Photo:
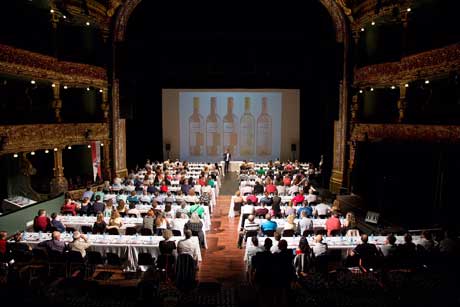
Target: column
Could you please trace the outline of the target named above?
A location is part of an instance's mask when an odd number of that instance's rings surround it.
[[[400,95],[399,99],[397,103],[398,113],[399,113],[398,122],[401,123],[406,119],[407,102],[406,97],[406,88],[405,84],[408,84],[406,83],[402,83],[399,87],[400,91]]]
[[[54,167],[53,169],[54,177],[51,181],[50,185],[51,195],[57,195],[68,190],[68,184],[67,180],[64,176],[64,170],[62,156],[62,149],[58,148],[54,153]]]
[[[109,109],[110,109],[108,101],[108,90],[107,88],[102,90],[102,100],[101,109],[103,112],[104,121],[107,122],[109,122]]]
[[[58,81],[54,81],[53,84],[53,88],[52,86],[53,93],[52,108],[54,109],[55,115],[55,119],[58,123],[62,122],[61,113],[60,114],[62,107],[62,101],[60,98],[60,82]]]
[[[111,163],[110,156],[111,152],[110,148],[110,144],[108,140],[106,140],[102,143],[104,144],[102,151],[103,149],[103,156],[102,167],[103,179],[106,180],[111,181],[112,174],[111,167]]]
[[[352,129],[353,125],[357,123],[359,118],[359,104],[358,95],[356,94],[352,96],[351,113],[351,119],[350,121]]]
[[[402,10],[400,14],[401,22],[403,26],[401,38],[402,39],[401,46],[401,56],[405,56],[407,47],[407,34],[408,20],[408,16],[409,12],[406,11],[408,10]]]

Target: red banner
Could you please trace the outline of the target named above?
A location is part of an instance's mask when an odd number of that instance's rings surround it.
[[[92,143],[91,141],[92,158],[93,172],[94,180],[96,183],[97,177],[101,180],[102,179],[101,172],[101,154],[100,141],[93,141]]]

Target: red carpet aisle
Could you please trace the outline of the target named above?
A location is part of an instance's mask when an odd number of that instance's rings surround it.
[[[222,283],[223,286],[239,286],[245,279],[243,255],[243,249],[237,249],[237,240],[238,218],[229,219],[227,215],[231,197],[230,195],[222,195],[218,197],[217,204],[212,215],[211,222],[211,231],[207,233],[208,250],[202,250],[203,260],[198,275],[199,282],[215,282]]]

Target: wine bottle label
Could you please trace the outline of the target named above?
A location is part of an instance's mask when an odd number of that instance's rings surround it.
[[[216,137],[218,131],[217,130],[217,123],[207,123],[207,142],[207,146],[212,146],[217,145],[214,141]]]
[[[202,124],[193,122],[191,123],[190,124],[190,146],[194,146],[201,145],[200,142],[200,137],[199,137],[201,133],[201,125]]]
[[[234,127],[233,123],[229,122],[225,122],[223,126],[224,127],[223,132],[224,130],[224,146],[227,146],[232,144],[232,135],[234,131]]]

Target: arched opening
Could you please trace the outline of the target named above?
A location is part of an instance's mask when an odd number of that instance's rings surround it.
[[[336,27],[326,8],[320,2],[308,2],[308,9],[289,6],[241,7],[229,7],[217,14],[211,15],[193,5],[179,12],[166,4],[159,5],[143,0],[133,12],[127,23],[124,41],[119,43],[116,76],[120,81],[120,118],[127,118],[127,161],[130,168],[147,158],[163,160],[162,123],[161,113],[168,110],[162,110],[161,93],[162,88],[245,88],[249,89],[264,88],[300,89],[300,114],[291,114],[300,118],[300,146],[298,159],[317,162],[324,153],[326,172],[329,176],[332,167],[333,153],[334,120],[339,120],[339,82],[343,65],[343,45],[336,42]],[[306,19],[305,11],[310,12]]]

